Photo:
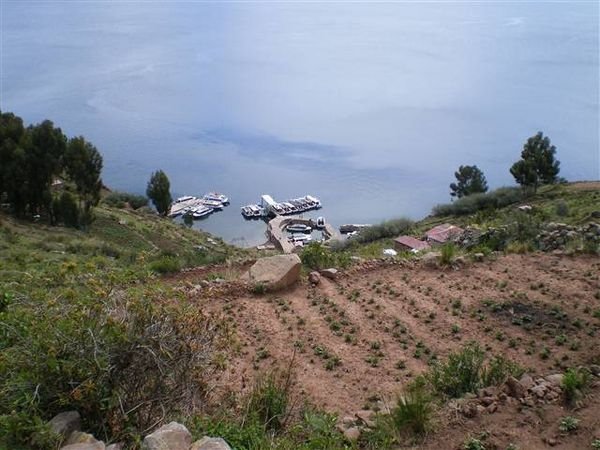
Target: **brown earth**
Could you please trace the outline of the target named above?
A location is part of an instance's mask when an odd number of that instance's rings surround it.
[[[224,374],[221,388],[246,393],[258,374],[293,363],[296,397],[343,416],[365,408],[373,408],[377,399],[390,403],[407,381],[426,370],[432,358],[442,359],[468,342],[476,341],[491,355],[502,355],[520,364],[532,374],[541,376],[564,371],[568,367],[600,363],[600,318],[593,313],[600,310],[600,258],[588,256],[568,257],[537,253],[525,255],[509,255],[469,264],[459,269],[426,268],[414,262],[393,264],[376,262],[362,264],[344,273],[335,281],[324,279],[314,288],[305,280],[289,291],[272,295],[256,296],[237,286],[189,290],[190,294],[202,309],[223,314],[236,330],[237,347]],[[522,449],[553,448],[568,449],[591,448],[592,437],[600,433],[600,388],[597,381],[579,408],[569,411],[559,402],[526,407],[518,403],[501,405],[496,413],[479,415],[467,420],[449,406],[439,412],[434,432],[418,447],[430,449],[461,448],[465,438],[488,432],[487,448],[504,448],[513,441]],[[562,435],[558,430],[559,419],[570,414],[582,421],[576,434]],[[202,273],[192,271],[175,279],[188,285],[200,282]]]

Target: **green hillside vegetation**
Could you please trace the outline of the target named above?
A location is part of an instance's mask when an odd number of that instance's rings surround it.
[[[219,239],[160,218],[153,211],[118,209],[102,205],[95,209],[96,220],[87,232],[19,220],[0,213],[0,443],[0,448],[53,448],[54,437],[44,432],[44,423],[54,414],[69,407],[81,411],[86,426],[101,436],[128,440],[154,417],[146,407],[124,415],[120,408],[128,410],[156,396],[181,399],[192,375],[201,377],[215,369],[212,360],[217,357],[228,335],[223,324],[191,307],[188,301],[160,278],[159,273],[172,272],[184,267],[242,260],[252,255],[248,252],[225,244]],[[177,404],[161,401],[161,408],[175,411]]]
[[[600,220],[591,215],[600,211],[600,182],[576,182],[541,186],[535,193],[530,189],[518,187],[504,187],[485,193],[472,194],[461,198],[451,203],[435,206],[430,215],[419,221],[414,222],[407,219],[396,219],[387,221],[360,232],[356,237],[342,244],[332,247],[337,251],[368,258],[380,258],[384,248],[394,248],[394,238],[401,234],[412,235],[416,237],[423,236],[426,231],[437,225],[449,223],[463,227],[471,226],[483,230],[495,227],[509,227],[517,225],[527,228],[528,239],[539,232],[544,223],[556,222],[571,225],[582,225],[588,222]],[[517,210],[522,205],[528,205],[533,208],[528,214]],[[406,252],[400,257],[413,258],[413,254]]]

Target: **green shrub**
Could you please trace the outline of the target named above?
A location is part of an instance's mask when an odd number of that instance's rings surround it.
[[[112,206],[118,208],[124,208],[128,204],[132,209],[136,210],[148,204],[148,198],[142,195],[138,195],[125,192],[113,191],[106,196],[103,200],[107,205]]]
[[[578,429],[579,424],[579,420],[576,418],[571,416],[562,417],[559,423],[559,430],[563,432],[569,433]]]
[[[398,442],[402,442],[400,436],[407,432],[417,435],[422,435],[428,431],[431,421],[433,411],[431,399],[423,380],[418,380],[409,387],[406,392],[399,397],[396,405],[391,411],[388,419],[392,429],[398,437]]]
[[[574,404],[575,402],[580,396],[582,392],[589,383],[589,375],[587,371],[583,369],[571,368],[564,373],[561,385],[566,403],[570,405]]]
[[[476,344],[472,343],[465,346],[459,353],[451,353],[448,357],[446,363],[437,363],[433,366],[428,374],[428,378],[435,390],[439,393],[444,394],[450,397],[459,397],[468,392],[474,392],[482,385],[481,378],[481,374],[483,370],[484,358],[484,351]]]
[[[318,242],[313,242],[306,246],[300,255],[303,265],[309,268],[317,270],[335,267],[346,267],[350,264],[350,260],[349,256],[342,252],[333,252],[322,244]]]
[[[484,352],[477,343],[469,343],[458,352],[450,354],[445,362],[436,362],[425,376],[436,392],[454,398],[459,397],[468,392],[475,392],[482,387],[502,384],[509,375],[520,376],[524,370],[516,364],[507,360],[501,356],[493,357],[486,365]]]
[[[555,208],[555,212],[557,216],[562,217],[567,217],[569,214],[569,208],[567,204],[563,201],[561,200],[556,204]]]
[[[157,422],[164,415],[173,415],[193,399],[201,399],[206,393],[206,386],[215,369],[212,360],[224,338],[218,325],[195,308],[183,305],[161,306],[159,297],[150,302],[146,297],[151,292],[147,289],[137,297],[128,296],[116,305],[105,299],[101,301],[94,295],[86,297],[85,292],[64,291],[65,298],[46,302],[29,302],[22,299],[14,303],[2,316],[3,327],[0,334],[0,442],[11,448],[38,446],[45,449],[55,447],[47,444],[54,438],[42,425],[57,412],[72,409],[81,412],[87,432],[113,439],[130,441]]]
[[[451,242],[446,242],[441,248],[441,252],[440,263],[443,265],[450,265],[452,262],[456,253],[456,248],[455,244]]]
[[[166,274],[178,272],[181,268],[181,263],[179,259],[174,256],[164,255],[153,261],[149,265],[150,270],[157,273],[162,274]]]
[[[398,218],[396,219],[392,219],[370,227],[362,229],[352,240],[353,241],[363,244],[386,238],[394,238],[402,234],[406,234],[413,227],[414,222],[409,219],[403,218]]]
[[[512,376],[518,378],[524,373],[524,369],[517,364],[501,356],[494,356],[484,368],[481,376],[482,384],[486,386],[499,385],[503,384],[509,376]]]
[[[288,417],[290,400],[289,397],[290,381],[289,372],[286,376],[282,376],[272,373],[258,378],[247,400],[246,414],[249,419],[254,420],[266,429],[271,430],[278,430],[282,429]]]
[[[471,437],[467,439],[463,445],[463,449],[466,450],[486,450],[486,448],[482,440],[472,437]]]
[[[503,187],[487,193],[474,194],[467,196],[461,198],[452,203],[434,206],[432,213],[435,216],[464,215],[473,214],[479,211],[486,210],[491,210],[501,208],[522,201],[525,197],[525,191],[518,187]]]
[[[265,284],[260,282],[254,284],[251,288],[251,292],[256,295],[263,295],[267,292],[267,288]]]

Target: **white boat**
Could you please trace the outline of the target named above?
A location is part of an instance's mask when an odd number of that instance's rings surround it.
[[[312,237],[309,235],[302,234],[300,235],[293,235],[290,239],[289,237],[290,242],[295,243],[299,242],[306,243],[312,241]]]
[[[188,211],[192,216],[195,219],[199,219],[205,217],[209,215],[213,212],[213,209],[209,207],[204,206],[200,206],[198,207],[192,208]]]
[[[218,193],[214,192],[211,192],[207,194],[203,197],[209,200],[217,201],[225,205],[230,203],[229,202],[229,198],[223,194]]]
[[[318,217],[316,223],[316,228],[323,229],[321,228],[325,228],[325,224],[326,224],[324,217]]]
[[[175,204],[180,203],[187,202],[191,200],[195,200],[196,198],[197,197],[189,196],[184,196],[177,198],[173,203]]]
[[[200,203],[204,205],[213,209],[219,209],[217,210],[223,209],[223,204],[221,201],[210,199],[212,198],[207,198],[207,195],[200,200]]]
[[[303,233],[309,233],[313,230],[310,226],[303,224],[297,223],[299,224],[291,224],[286,227],[286,231],[294,233],[294,232]]]

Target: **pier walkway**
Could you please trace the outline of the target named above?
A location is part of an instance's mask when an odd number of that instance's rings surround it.
[[[288,236],[285,227],[291,224],[303,224],[315,228],[317,222],[312,219],[293,218],[281,216],[277,216],[267,224],[267,235],[270,241],[283,251],[285,253],[293,253],[297,248],[288,240]],[[340,239],[341,237],[335,228],[327,222],[324,228],[321,230],[326,240],[335,239]]]

